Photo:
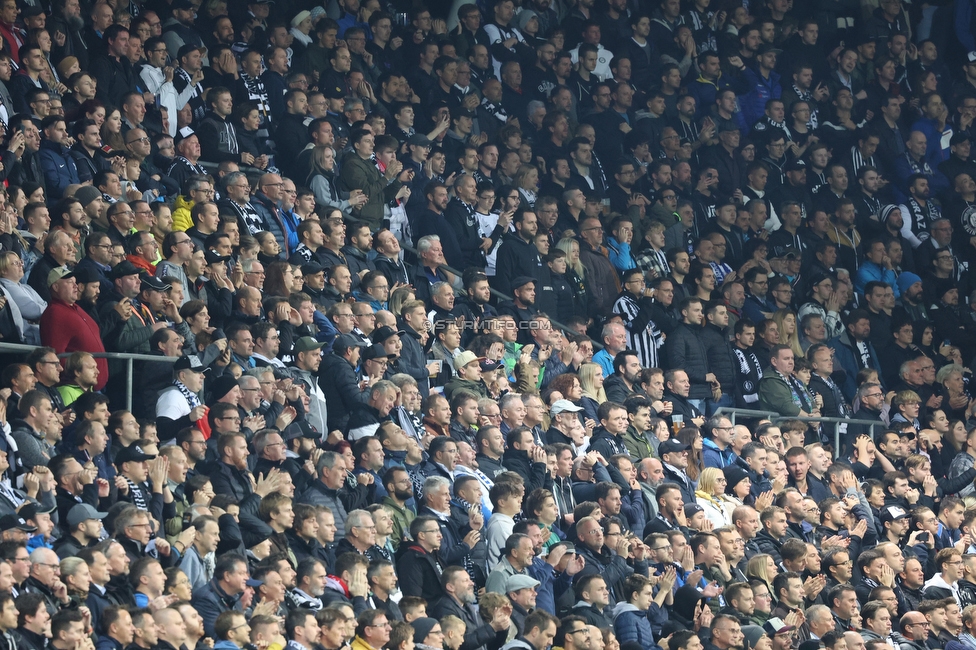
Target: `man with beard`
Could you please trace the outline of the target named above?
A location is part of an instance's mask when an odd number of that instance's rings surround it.
[[[682,369],[676,369],[665,372],[665,382],[667,389],[663,396],[672,404],[673,411],[668,419],[670,424],[674,425],[676,416],[680,418],[679,422],[689,421],[700,427],[704,424],[705,419],[702,413],[694,403],[688,398],[691,385],[687,372]]]
[[[643,493],[643,501],[646,521],[651,522],[657,517],[658,511],[657,490],[665,481],[663,462],[656,458],[646,458],[639,461],[637,469],[638,482]]]
[[[706,398],[715,396],[718,385],[715,375],[710,371],[710,365],[705,347],[701,339],[702,324],[704,317],[702,302],[698,297],[690,297],[681,302],[680,310],[683,320],[667,339],[664,348],[664,355],[667,361],[667,367],[680,370],[690,382],[688,394],[683,396],[687,404],[696,410],[700,410]]]
[[[464,257],[458,243],[458,235],[447,220],[445,212],[448,207],[449,201],[448,188],[442,183],[433,181],[424,188],[424,193],[428,201],[427,209],[413,225],[416,237],[437,236],[443,248],[445,259],[450,266],[460,269],[467,268],[468,265],[463,263]]]
[[[515,213],[513,221],[515,232],[504,234],[497,254],[495,284],[499,291],[511,295],[516,288],[513,284],[515,279],[533,278],[538,285],[546,284],[544,276],[547,272],[547,268],[543,263],[539,253],[533,242],[538,230],[538,216],[530,209]]]
[[[534,318],[537,312],[535,308],[537,280],[528,276],[517,276],[510,282],[513,297],[512,301],[503,301],[498,307],[500,315],[510,315],[518,326],[518,342],[524,345],[532,344],[532,334],[527,324]]]
[[[395,549],[399,549],[401,543],[408,534],[412,523],[416,516],[413,510],[406,506],[406,502],[413,499],[413,486],[410,476],[402,466],[393,466],[384,474],[382,482],[387,492],[381,503],[389,511],[393,521],[393,529],[389,537],[391,543]]]
[[[467,572],[461,567],[454,566],[446,568],[441,579],[445,594],[429,605],[428,614],[438,620],[452,614],[465,622],[464,644],[468,647],[483,647],[494,642],[500,633],[508,633],[510,617],[505,608],[498,608],[494,611],[490,622],[485,622],[481,617],[477,616],[475,586]]]
[[[914,273],[906,271],[899,275],[897,282],[901,294],[896,306],[892,312],[892,320],[907,321],[914,323],[923,323],[930,322],[928,310],[925,303],[922,279]]]
[[[639,382],[641,369],[642,364],[637,353],[629,349],[617,354],[613,360],[613,374],[606,378],[604,386],[608,400],[622,404],[630,397],[641,391]],[[657,364],[650,364],[649,367],[656,367]]]
[[[489,304],[491,294],[487,276],[482,272],[465,273],[464,281],[466,296],[459,299],[456,303],[455,310],[465,317],[466,325],[462,345],[466,345],[479,329],[479,325],[496,316],[495,308]]]
[[[176,444],[183,450],[186,457],[187,471],[187,478],[194,476],[197,472],[197,465],[205,462],[207,447],[207,440],[199,428],[188,427],[179,431],[176,436]]]

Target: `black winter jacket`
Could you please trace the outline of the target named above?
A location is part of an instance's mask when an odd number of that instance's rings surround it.
[[[700,337],[705,346],[709,368],[721,385],[724,394],[732,394],[735,383],[736,373],[732,350],[727,333],[723,330],[714,325],[709,323],[702,329]]]
[[[504,452],[502,463],[504,468],[521,475],[525,482],[525,489],[529,492],[538,488],[548,488],[551,484],[551,478],[548,474],[545,463],[531,461],[527,451],[510,448]]]
[[[369,393],[360,390],[356,370],[343,357],[333,354],[324,356],[320,365],[318,383],[324,394],[328,407],[328,424],[329,430],[345,431],[350,414],[358,405],[367,403]]]
[[[441,576],[443,569],[438,557],[425,551],[421,546],[413,544],[402,544],[398,550],[396,566],[401,591],[404,596],[419,596],[428,602],[432,602],[446,595],[441,585]]]
[[[667,369],[684,369],[688,375],[691,385],[688,399],[696,400],[711,397],[711,389],[705,379],[705,375],[711,372],[708,357],[708,352],[702,339],[703,327],[683,323],[678,325],[668,337],[663,348],[665,361]]]

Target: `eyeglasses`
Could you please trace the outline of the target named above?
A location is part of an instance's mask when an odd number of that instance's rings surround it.
[[[128,141],[127,144],[131,144],[139,142],[140,143],[149,143],[150,139],[147,137],[141,137],[143,138],[139,138]]]

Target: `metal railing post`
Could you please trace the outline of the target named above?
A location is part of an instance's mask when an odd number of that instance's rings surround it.
[[[130,356],[126,361],[127,370],[126,387],[126,402],[127,406],[125,410],[132,411],[133,376],[133,360]]]

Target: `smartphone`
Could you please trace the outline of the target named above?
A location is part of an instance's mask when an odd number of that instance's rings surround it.
[[[924,532],[917,536],[917,540],[925,542],[929,541],[930,537],[930,533],[926,532]]]

